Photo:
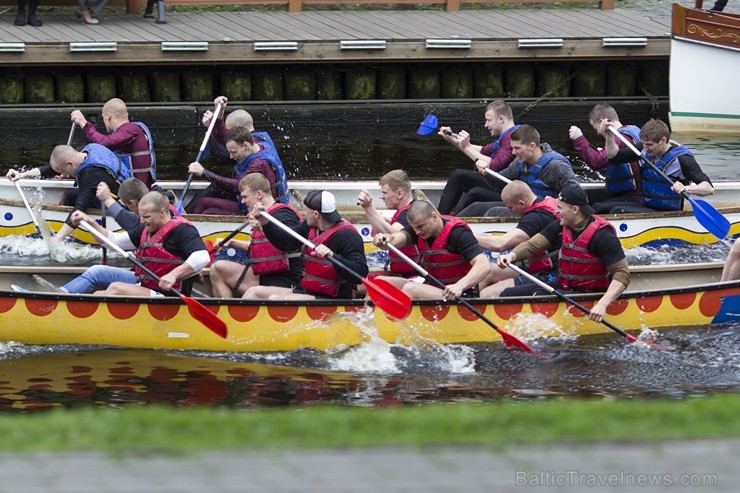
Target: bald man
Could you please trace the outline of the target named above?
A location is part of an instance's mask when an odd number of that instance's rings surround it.
[[[105,103],[102,109],[102,117],[108,134],[99,133],[93,124],[89,122],[79,110],[74,110],[71,114],[71,120],[81,128],[89,142],[100,144],[115,152],[126,166],[130,168],[134,177],[140,179],[149,189],[156,180],[156,161],[152,136],[147,126],[141,122],[130,122],[127,107],[123,100],[114,98]]]

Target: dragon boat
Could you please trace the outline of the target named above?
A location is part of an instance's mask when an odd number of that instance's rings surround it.
[[[308,348],[324,351],[352,347],[374,337],[402,345],[499,343],[500,336],[463,305],[442,301],[414,301],[409,317],[399,321],[361,300],[318,300],[295,302],[197,298],[205,307],[226,323],[229,335],[222,339],[195,319],[189,307],[178,298],[107,297],[39,291],[31,276],[41,273],[47,281],[58,284],[82,271],[76,267],[43,268],[27,267],[1,267],[0,272],[0,340],[43,345],[74,344],[169,350],[199,350],[223,352],[282,352]],[[608,321],[625,331],[656,330],[685,326],[705,329],[708,325],[740,321],[740,281],[718,282],[722,263],[632,267],[633,281],[628,290],[607,311]],[[508,333],[532,343],[553,337],[589,335],[611,331],[603,324],[592,322],[579,311],[551,295],[530,297],[469,300],[476,309]],[[587,308],[592,307],[599,294],[582,294],[571,297]],[[9,289],[10,283],[17,283],[37,291],[17,292]]]

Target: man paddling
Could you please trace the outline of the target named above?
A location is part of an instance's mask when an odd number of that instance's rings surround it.
[[[304,272],[299,288],[291,288],[271,286],[257,286],[249,289],[243,298],[250,299],[292,300],[329,299],[351,299],[357,279],[349,271],[365,279],[368,273],[368,267],[362,238],[353,225],[342,218],[336,207],[334,195],[326,190],[313,190],[305,196],[303,214],[305,218],[298,226],[289,229],[314,243],[315,249],[305,246],[303,249],[305,261]],[[280,250],[287,251],[299,249],[304,244],[259,213],[261,209],[257,208],[252,213],[262,226],[263,232],[269,241]],[[347,268],[345,269],[327,260],[327,256],[332,256]]]
[[[288,251],[280,250],[269,241],[262,230],[262,225],[250,213],[251,241],[245,241],[233,239],[223,245],[218,239],[216,244],[219,248],[234,247],[249,252],[250,256],[246,263],[229,260],[216,260],[210,268],[210,278],[214,296],[222,298],[241,297],[253,286],[278,286],[292,289],[300,284],[303,272],[303,259],[299,249]],[[245,176],[239,183],[242,202],[253,211],[258,205],[290,228],[297,228],[302,219],[298,211],[289,205],[276,202],[272,196],[268,180],[260,173],[252,173]]]
[[[380,248],[387,248],[387,243],[399,248],[415,245],[418,249],[421,257],[420,265],[428,271],[431,276],[437,278],[445,285],[444,290],[432,284],[423,284],[402,278],[384,278],[400,288],[413,299],[447,299],[454,300],[461,297],[472,298],[479,296],[478,284],[489,274],[489,262],[468,225],[456,217],[442,215],[427,201],[414,201],[407,212],[409,225],[402,230],[391,234],[383,233],[374,236],[373,243]]]
[[[135,271],[107,266],[93,266],[84,273],[63,286],[62,290],[72,293],[90,293],[126,296],[161,296],[168,293],[171,288],[178,289],[186,295],[191,294],[193,278],[210,262],[210,256],[196,228],[188,221],[178,216],[172,218],[169,199],[158,191],[148,193],[141,198],[138,208],[142,222],[130,231],[118,233],[109,232],[86,214],[76,210],[73,216],[74,225],[84,221],[125,250],[136,250],[136,258],[161,278],[159,283],[137,268]]]
[[[140,179],[149,189],[156,180],[156,160],[154,149],[153,139],[148,127],[142,121],[130,122],[126,105],[122,99],[114,98],[106,102],[102,109],[102,117],[108,135],[98,132],[93,124],[86,119],[81,111],[75,109],[70,116],[71,120],[81,128],[89,142],[100,144],[115,152],[130,169],[133,177]]]
[[[75,228],[71,218],[73,213],[77,211],[86,212],[88,208],[100,205],[96,197],[97,186],[102,182],[106,183],[115,194],[118,190],[121,183],[132,176],[129,168],[123,165],[116,155],[104,146],[97,144],[88,144],[79,151],[68,145],[58,145],[53,150],[50,159],[50,165],[45,165],[22,172],[11,169],[6,176],[13,181],[20,179],[32,177],[49,177],[60,175],[76,178],[77,189],[66,191],[60,204],[73,206],[73,212],[69,215],[57,234],[53,237],[53,241],[60,241],[67,237]]]
[[[630,274],[625,255],[614,228],[609,222],[594,214],[592,207],[588,203],[587,194],[578,184],[563,189],[558,198],[557,210],[561,219],[551,223],[543,230],[528,240],[516,246],[510,253],[501,255],[497,259],[498,266],[505,270],[511,263],[528,259],[555,246],[559,248],[559,265],[558,280],[548,283],[553,287],[567,291],[580,292],[604,292],[602,296],[590,311],[589,319],[601,323],[608,306],[622,294],[630,282]],[[525,296],[547,293],[538,285],[531,282],[504,289],[500,296]]]
[[[653,164],[675,182],[671,185],[651,167],[642,163],[642,204],[618,206],[612,209],[610,213],[637,213],[661,211],[674,211],[683,209],[683,193],[699,196],[713,195],[714,188],[709,178],[702,170],[691,151],[685,146],[670,139],[670,130],[665,123],[657,119],[651,119],[642,128],[640,132],[641,142],[635,146],[638,150],[643,149],[642,156]],[[634,159],[635,152],[628,148],[619,148],[614,139],[606,141],[606,151],[611,161],[621,161]]]

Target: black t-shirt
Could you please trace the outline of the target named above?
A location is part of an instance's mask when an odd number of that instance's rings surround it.
[[[597,256],[601,260],[605,266],[609,266],[626,258],[618,237],[612,228],[606,227],[597,231],[594,235],[587,248],[590,253]],[[563,228],[558,221],[554,221],[547,226],[541,233],[549,241],[552,246],[556,246],[558,249],[562,247],[562,232]],[[582,232],[577,233],[573,231],[574,240],[578,238]],[[589,225],[593,222],[594,218],[590,218]]]
[[[522,216],[517,226],[516,227],[524,232],[530,238],[541,231],[552,222],[557,219],[555,215],[546,210],[541,208],[538,208],[527,212]],[[538,198],[534,203],[542,202],[543,198]]]
[[[473,260],[477,255],[484,253],[473,233],[467,227],[454,227],[450,234],[447,246],[447,250],[451,253],[459,254],[469,262]],[[413,244],[417,245],[418,237],[411,226],[406,226],[403,230],[411,235]],[[428,246],[432,246],[437,236],[425,240]],[[448,220],[443,218],[443,222],[447,224]]]

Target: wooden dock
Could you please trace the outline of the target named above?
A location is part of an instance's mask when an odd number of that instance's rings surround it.
[[[409,11],[312,11],[308,12],[172,13],[167,15],[167,24],[161,25],[135,15],[103,13],[100,25],[85,25],[72,15],[42,15],[43,27],[17,27],[13,24],[14,12],[0,16],[0,64],[4,66],[127,65],[172,65],[376,62],[525,61],[648,59],[667,58],[669,54],[670,18],[650,19],[629,10],[571,9],[521,10]]]

